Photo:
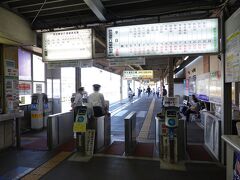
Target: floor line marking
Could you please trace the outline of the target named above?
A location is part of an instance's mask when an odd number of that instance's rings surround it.
[[[151,123],[152,119],[153,112],[154,110],[155,102],[155,98],[154,98],[151,103],[147,114],[142,127],[139,134],[138,139],[141,140],[145,140],[147,139],[150,128]]]
[[[132,104],[131,103],[131,102],[129,102],[125,104],[114,110],[110,112],[111,114],[111,116],[113,116],[124,109],[128,106]],[[138,101],[139,100],[141,99],[139,98],[135,100],[132,102],[133,104],[134,103]]]
[[[22,178],[22,180],[34,180],[39,179],[53,169],[68,157],[73,153],[71,152],[61,152],[55,156],[37,168]]]

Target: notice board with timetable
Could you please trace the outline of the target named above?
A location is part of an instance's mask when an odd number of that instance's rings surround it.
[[[54,61],[73,60],[88,59],[92,59],[92,50],[93,46],[92,37],[93,36],[92,29],[77,29],[79,30],[60,31],[43,33],[42,39],[43,45],[43,61]]]
[[[114,57],[122,57],[143,56],[166,55],[194,54],[211,53],[218,53],[219,49],[218,24],[218,18],[211,18],[213,19],[208,19],[185,21],[162,23],[151,24],[137,25],[126,26],[112,27],[107,28],[107,55],[109,58]]]

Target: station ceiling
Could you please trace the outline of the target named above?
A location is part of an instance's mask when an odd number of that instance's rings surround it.
[[[47,30],[53,30],[70,27],[75,28],[90,27],[94,28],[98,38],[96,45],[96,52],[103,55],[105,52],[105,29],[107,26],[120,25],[124,25],[162,22],[193,19],[199,19],[218,16],[220,11],[224,8],[228,7],[228,12],[234,11],[236,7],[239,7],[239,0],[228,0],[224,1],[218,0],[1,0],[0,6],[6,8],[27,20],[31,26],[33,30],[37,30],[39,32]],[[133,69],[152,69],[164,72],[168,65],[168,60],[164,57],[159,57],[155,58],[147,58],[147,62],[145,66],[137,67],[132,66]],[[176,64],[180,57],[174,57]],[[39,43],[41,40],[41,33],[39,33]],[[99,62],[103,62],[103,56]],[[104,63],[99,63],[105,67]],[[118,69],[122,70],[123,68]]]

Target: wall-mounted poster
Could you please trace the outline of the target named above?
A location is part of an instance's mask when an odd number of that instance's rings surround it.
[[[225,77],[226,75],[225,81],[228,82],[236,82],[240,81],[240,51],[239,53],[240,45],[240,20],[239,22],[240,16],[240,8],[226,21],[225,26],[226,40],[225,38],[226,43],[225,64]]]
[[[32,89],[32,83],[30,82],[19,81],[18,90],[19,88],[19,95],[31,95]]]
[[[234,153],[233,164],[233,180],[239,180],[240,178],[240,152],[235,151]]]
[[[5,76],[10,77],[17,77],[18,75],[18,71],[16,67],[16,64],[14,60],[10,60],[6,59],[5,62]]]
[[[16,109],[17,109],[19,103],[18,96],[18,71],[16,67],[16,61],[7,59],[4,60],[5,64],[4,68],[5,80],[5,92],[6,108],[6,112],[8,113],[13,111]]]

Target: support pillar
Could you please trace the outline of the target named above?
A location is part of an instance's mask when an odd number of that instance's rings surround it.
[[[81,68],[80,67],[76,67],[76,93],[78,89],[78,88],[82,86],[81,77]]]
[[[235,104],[238,108],[239,106],[239,82],[235,82]]]
[[[121,74],[120,79],[120,99],[122,102],[123,98],[123,78]]]
[[[222,121],[222,134],[224,135],[231,134],[232,130],[232,83],[225,83],[225,68],[226,64],[225,59],[225,12],[223,11],[220,18],[221,22],[221,46],[220,46],[222,54],[221,55],[221,62],[222,90],[222,105],[221,103],[222,111],[221,119]],[[221,159],[222,163],[226,164],[226,143],[222,143],[222,146],[221,151],[222,149],[221,155]]]
[[[173,58],[169,58],[168,61],[168,69],[169,67],[168,72],[168,95],[169,97],[173,97],[174,95],[174,85],[173,72],[174,74],[173,69],[174,69]]]

